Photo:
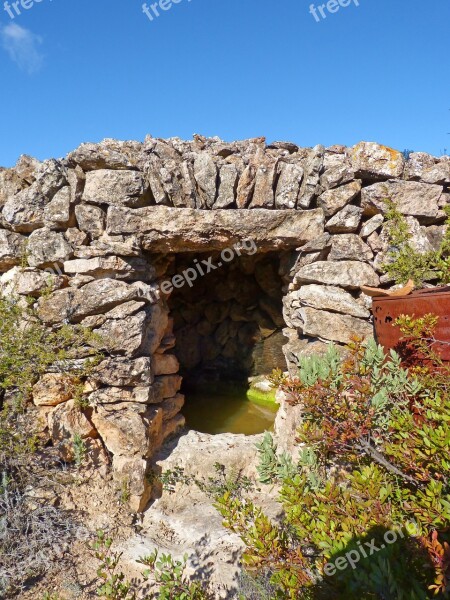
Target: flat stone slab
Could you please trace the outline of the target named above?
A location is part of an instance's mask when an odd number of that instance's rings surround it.
[[[153,252],[218,251],[245,240],[254,240],[258,251],[267,251],[294,248],[313,240],[324,232],[324,214],[322,209],[300,211],[296,210],[272,210],[268,209],[236,210],[215,210],[209,211],[197,209],[156,206],[134,209],[111,206],[108,211],[107,228],[109,234],[143,234],[143,248]]]

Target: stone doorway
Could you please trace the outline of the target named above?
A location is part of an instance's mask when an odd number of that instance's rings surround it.
[[[181,390],[186,399],[184,410],[189,426],[212,432],[219,422],[224,429],[227,421],[239,429],[234,411],[241,414],[241,420],[256,419],[253,428],[242,422],[243,430],[238,432],[257,431],[259,417],[261,429],[273,419],[274,411],[244,407],[251,412],[246,418],[242,403],[246,401],[249,379],[270,374],[274,368],[286,369],[286,361],[282,351],[285,340],[282,330],[285,326],[282,314],[283,282],[280,272],[281,253],[273,252],[236,255],[226,264],[221,253],[197,253],[187,252],[166,257],[171,263],[164,276],[164,281],[178,282],[168,299],[169,314],[173,322],[175,345],[171,351],[179,361],[179,374],[183,377]],[[198,274],[202,266],[205,274],[192,281],[183,277],[183,282],[174,278],[195,268]],[[212,421],[203,424],[202,419]]]

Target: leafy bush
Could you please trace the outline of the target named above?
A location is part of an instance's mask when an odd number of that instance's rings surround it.
[[[387,356],[373,340],[364,345],[356,339],[349,347],[346,358],[338,362],[335,349],[330,348],[327,356],[303,359],[298,377],[289,378],[279,372],[274,374],[274,383],[282,388],[292,404],[301,404],[304,418],[298,433],[298,442],[303,444],[302,458],[289,475],[283,476],[280,498],[285,515],[281,523],[274,523],[251,501],[225,494],[215,504],[224,519],[224,525],[240,535],[246,546],[243,559],[250,576],[260,577],[268,573],[275,590],[270,598],[291,599],[312,598],[417,600],[448,597],[450,592],[450,479],[450,376],[426,342],[433,324],[428,316],[423,322],[402,316],[397,324],[402,330],[410,361],[408,369],[399,354],[392,352]],[[260,449],[263,461],[259,468],[265,481],[279,470],[274,448],[267,439]]]
[[[417,251],[411,243],[412,237],[405,217],[401,214],[392,201],[386,200],[387,211],[385,215],[387,222],[387,230],[390,247],[387,263],[383,265],[383,269],[398,283],[404,284],[411,279],[419,288],[427,281],[432,281],[438,284],[450,284],[450,227],[447,227],[443,240],[437,250],[433,250],[423,253]],[[446,224],[450,226],[450,209],[446,209],[448,217]]]

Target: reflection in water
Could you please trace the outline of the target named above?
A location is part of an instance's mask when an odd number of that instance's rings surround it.
[[[183,412],[189,428],[200,432],[213,434],[230,433],[252,435],[272,430],[278,406],[270,403],[262,405],[249,400],[246,395],[247,389],[241,386],[232,385],[228,386],[224,385],[218,387],[214,385],[189,390],[185,390],[186,402]]]

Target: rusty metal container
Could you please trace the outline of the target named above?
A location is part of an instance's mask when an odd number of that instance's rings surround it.
[[[406,296],[388,297],[374,297],[372,305],[374,320],[375,335],[378,342],[388,351],[396,347],[401,337],[401,333],[398,327],[393,326],[394,321],[401,315],[408,315],[419,318],[431,313],[439,318],[435,335],[436,339],[443,343],[437,343],[433,347],[441,356],[444,361],[450,362],[450,286],[445,287],[419,290]]]

